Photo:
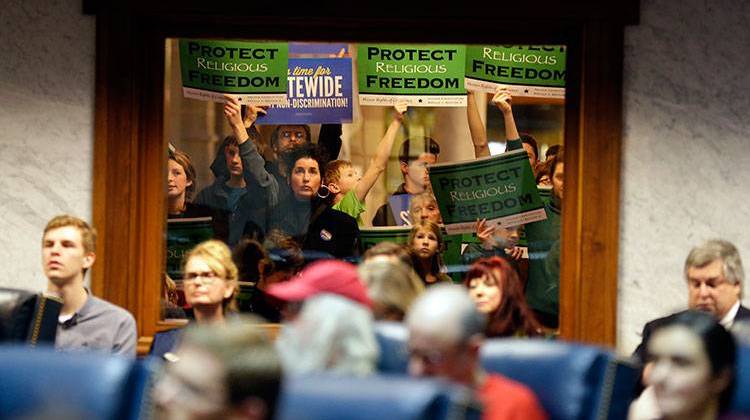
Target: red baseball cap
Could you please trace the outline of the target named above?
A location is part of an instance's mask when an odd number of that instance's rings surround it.
[[[266,292],[272,296],[285,301],[301,301],[320,293],[330,293],[339,295],[371,308],[372,302],[368,296],[366,288],[359,278],[356,267],[349,263],[337,260],[324,260],[309,264],[299,275],[287,281],[271,285]]]

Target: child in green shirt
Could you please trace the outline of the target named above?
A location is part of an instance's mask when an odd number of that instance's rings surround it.
[[[399,101],[394,106],[395,112],[392,120],[385,134],[379,143],[375,154],[362,177],[358,178],[356,171],[351,162],[346,160],[334,160],[326,165],[324,177],[333,199],[333,209],[346,213],[357,220],[358,225],[362,226],[361,213],[365,211],[365,197],[385,169],[397,133],[402,124],[407,107],[406,102]]]

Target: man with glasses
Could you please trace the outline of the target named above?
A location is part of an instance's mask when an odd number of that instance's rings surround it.
[[[409,331],[408,351],[409,357],[408,371],[410,375],[418,377],[440,377],[468,387],[473,390],[483,406],[483,419],[527,419],[532,420],[548,418],[531,390],[524,385],[497,374],[487,373],[480,367],[480,349],[484,338],[485,316],[478,312],[466,289],[461,286],[445,284],[431,287],[414,302],[405,320]]]
[[[713,315],[725,328],[730,329],[738,321],[745,321],[750,320],[750,310],[742,305],[740,301],[742,294],[742,285],[744,278],[744,272],[741,259],[736,247],[730,242],[718,239],[707,241],[691,250],[685,262],[684,271],[688,288],[688,309],[705,311]],[[645,347],[652,330],[666,318],[661,318],[650,322],[645,325],[642,334],[643,340],[636,350],[634,354],[643,360]]]
[[[85,275],[96,259],[95,251],[96,231],[83,220],[69,215],[61,215],[50,220],[44,230],[42,241],[42,253],[43,271],[48,280],[47,293],[59,296],[64,302],[59,317],[55,346],[59,349],[95,350],[135,357],[137,336],[135,320],[131,314],[125,310],[90,294],[84,283]]]
[[[279,181],[279,185],[286,185],[286,171],[283,167],[283,161],[282,156],[295,148],[313,142],[309,125],[294,124],[296,125],[278,125],[271,134],[271,147],[277,159],[265,162],[265,169]],[[241,145],[249,138],[256,143],[260,140],[260,133],[255,125],[259,117],[265,114],[265,107],[253,106],[243,106],[233,97],[226,95],[225,115],[234,135]],[[342,124],[322,124],[319,132],[317,144],[322,156],[322,168],[329,162],[337,158],[342,144]],[[225,161],[222,155],[218,155],[210,167],[216,177],[225,176],[227,171]],[[253,162],[242,160],[246,171],[250,171]]]

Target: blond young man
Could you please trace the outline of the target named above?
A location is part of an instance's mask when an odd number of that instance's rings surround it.
[[[407,107],[406,102],[399,101],[394,106],[395,111],[391,122],[385,134],[378,144],[376,152],[374,156],[362,177],[358,177],[357,172],[350,161],[344,160],[338,160],[332,161],[326,165],[324,179],[333,198],[333,209],[338,210],[350,215],[357,220],[358,225],[363,226],[361,215],[365,210],[365,199],[368,193],[386,167],[395,138],[402,124]]]
[[[95,249],[96,231],[81,219],[67,215],[60,215],[50,220],[44,230],[42,242],[42,260],[44,273],[48,280],[47,293],[61,297],[64,303],[60,313],[55,347],[61,349],[80,349],[95,350],[135,357],[137,336],[135,320],[130,313],[119,307],[91,295],[85,287],[84,282],[85,273],[94,263],[96,259]]]

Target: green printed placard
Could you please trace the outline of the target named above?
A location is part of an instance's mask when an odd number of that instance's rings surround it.
[[[360,235],[359,239],[360,251],[363,254],[366,250],[379,243],[388,241],[400,244],[406,244],[411,229],[408,225],[403,227],[380,227],[360,228]]]
[[[465,45],[417,45],[395,44],[359,44],[358,49],[358,63],[359,99],[360,105],[390,106],[400,100],[407,101],[409,106],[450,107],[466,107],[466,93],[464,85]]]
[[[490,222],[502,226],[515,226],[546,219],[544,205],[539,195],[527,154],[524,150],[518,150],[487,158],[464,162],[429,165],[430,180],[447,232],[451,234],[473,232],[477,219],[486,219]]]
[[[180,39],[179,42],[183,95],[188,98],[219,102],[224,102],[223,94],[230,94],[238,98],[241,103],[263,105],[271,105],[286,104],[288,47],[287,43],[269,42],[254,42],[214,40]]]
[[[198,244],[213,237],[214,233],[211,217],[201,217],[203,218],[168,219],[167,236],[167,265],[166,270],[168,275],[174,280],[179,280],[183,278],[182,267],[183,256]]]
[[[494,92],[499,85],[507,85],[510,93],[514,96],[555,99],[564,99],[566,75],[566,46],[532,45],[510,45],[508,46],[467,46],[465,72],[467,89],[489,92]]]

